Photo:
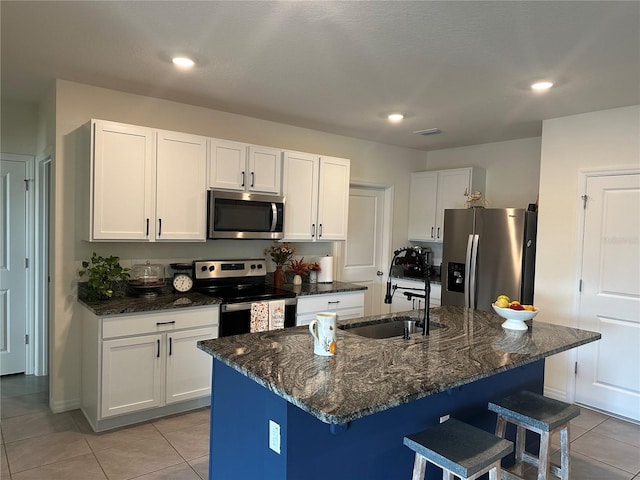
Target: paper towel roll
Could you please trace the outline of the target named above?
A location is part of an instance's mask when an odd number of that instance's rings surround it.
[[[321,257],[319,261],[321,270],[318,274],[318,278],[317,279],[318,283],[329,283],[333,282],[333,256],[324,256],[326,257]]]

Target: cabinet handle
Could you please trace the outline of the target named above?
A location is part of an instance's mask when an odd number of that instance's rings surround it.
[[[440,236],[440,227],[438,227],[437,230],[437,237],[439,240]]]
[[[241,186],[244,187],[245,185],[245,173],[243,170],[241,173]]]
[[[158,233],[158,237],[160,237],[162,232],[162,222],[161,217],[159,220],[158,218],[159,226]]]
[[[173,355],[172,354],[172,337],[169,337],[169,356]]]
[[[312,239],[315,235],[315,231],[316,229],[315,224],[312,224],[312,228],[311,233]]]
[[[319,224],[318,229],[318,237],[319,239],[322,235],[322,224]]]
[[[341,302],[339,301],[329,301],[326,303],[331,304],[338,304]]]
[[[156,322],[156,325],[159,326],[166,325],[170,325],[175,324],[175,321],[169,321],[165,322]]]
[[[254,185],[255,181],[254,183],[255,176],[254,172],[251,172],[251,182],[250,187],[254,187]]]
[[[146,221],[146,236],[149,236],[149,218],[147,218]]]
[[[160,356],[160,341],[158,338],[157,343],[157,358],[161,357]]]
[[[431,227],[431,238],[434,238],[434,227]]]

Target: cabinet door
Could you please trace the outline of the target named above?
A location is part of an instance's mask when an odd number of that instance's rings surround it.
[[[285,152],[284,159],[283,192],[285,196],[285,217],[284,234],[285,240],[313,240],[317,232],[317,213],[319,157],[311,154],[292,152]]]
[[[430,301],[430,307],[436,307],[441,305],[441,285],[439,284],[433,284],[432,282],[431,286]]]
[[[409,208],[409,216],[408,239],[416,241],[433,241],[436,236],[436,215],[438,180],[438,172],[421,172],[411,174]]]
[[[246,166],[247,152],[247,145],[243,143],[229,141],[217,139],[210,139],[209,154],[209,176],[208,187],[211,188],[231,190],[244,191],[247,178]]]
[[[216,338],[218,333],[218,326],[167,333],[166,392],[166,404],[168,404],[210,395],[212,357],[196,347],[196,341]]]
[[[277,149],[267,147],[255,146],[250,146],[248,150],[248,167],[247,189],[250,191],[274,194],[280,194],[282,181],[282,151]]]
[[[325,241],[346,240],[347,236],[349,191],[350,161],[345,159],[329,157],[322,157],[320,161],[318,207],[318,229],[316,239]]]
[[[157,142],[157,161],[156,230],[155,239],[160,240],[206,240],[206,138],[198,136],[159,130]]]
[[[155,162],[153,132],[148,128],[96,120],[92,124],[92,138],[91,225],[90,240],[147,240],[154,237],[151,229],[153,225],[155,186]]]
[[[161,351],[162,335],[156,334],[103,341],[102,348],[102,378],[101,417],[107,417],[160,406],[162,402],[161,398],[163,381],[162,372],[164,355]]]
[[[439,172],[438,181],[438,195],[436,217],[436,232],[435,241],[442,242],[444,230],[444,209],[465,208],[465,203],[467,199],[465,193],[469,191],[471,186],[471,168],[463,168],[461,169],[444,170]]]

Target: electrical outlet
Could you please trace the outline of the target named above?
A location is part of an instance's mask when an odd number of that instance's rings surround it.
[[[450,415],[448,414],[444,415],[439,418],[439,423],[443,423],[450,419]]]
[[[280,425],[272,420],[269,420],[269,448],[278,454],[280,454],[281,439],[280,432]]]

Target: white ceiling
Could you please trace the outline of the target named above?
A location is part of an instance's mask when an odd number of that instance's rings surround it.
[[[438,1],[295,2],[147,1],[0,2],[1,28],[1,84],[3,97],[37,103],[56,78],[222,110],[293,125],[423,150],[439,149],[541,135],[542,120],[584,112],[640,104],[640,1],[551,1],[478,2]],[[195,57],[199,65],[189,73],[175,70],[168,59],[179,52]],[[551,79],[557,85],[544,95],[532,93],[528,84],[540,78]],[[405,112],[407,119],[397,126],[386,123],[385,114],[394,111]],[[441,135],[422,137],[411,132],[434,127],[442,129]]]

